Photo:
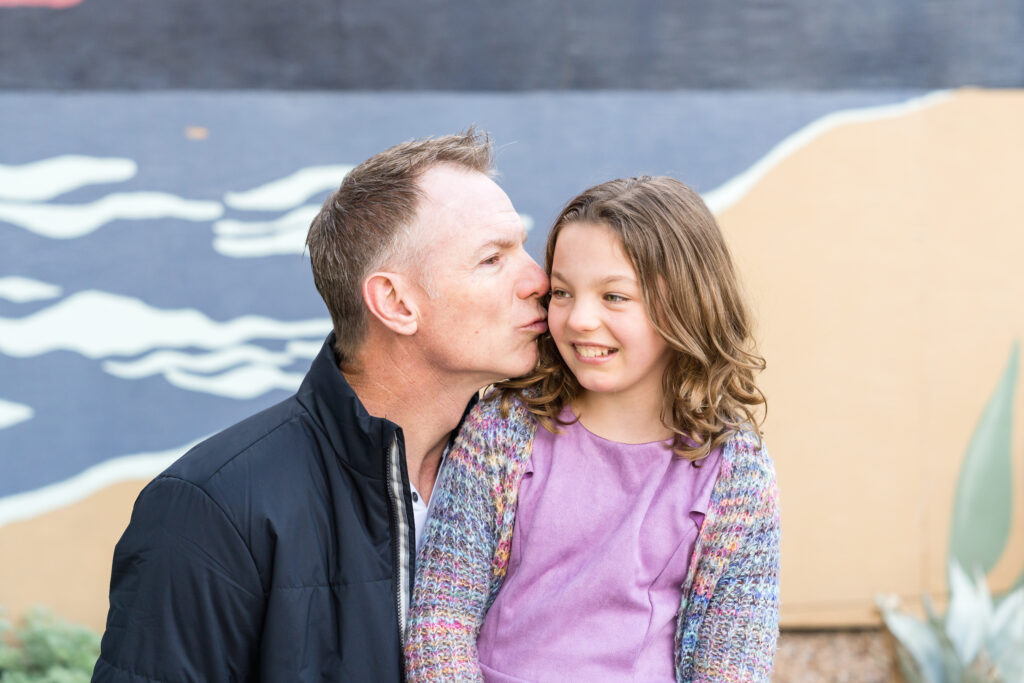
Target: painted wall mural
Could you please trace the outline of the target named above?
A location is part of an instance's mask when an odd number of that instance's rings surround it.
[[[496,139],[500,180],[530,228],[529,250],[539,256],[549,223],[565,200],[592,183],[638,173],[675,175],[701,191],[731,241],[760,318],[769,402],[768,438],[778,465],[784,500],[784,621],[790,625],[875,623],[874,593],[939,591],[955,481],[965,445],[1013,340],[1024,336],[1024,278],[1019,267],[1024,209],[1016,197],[1024,156],[1024,92],[966,90],[821,93],[365,94],[264,93],[0,94],[0,554],[0,604],[17,611],[38,602],[99,628],[104,621],[111,552],[142,485],[200,439],[280,399],[296,388],[330,326],[303,254],[304,231],[323,198],[355,163],[402,139],[482,125]],[[997,583],[1024,562],[1024,516],[1018,503],[1011,546],[992,576]]]

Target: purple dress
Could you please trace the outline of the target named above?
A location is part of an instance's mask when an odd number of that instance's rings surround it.
[[[673,641],[681,588],[720,466],[720,450],[713,451],[698,467],[674,456],[664,443],[622,444],[597,437],[576,421],[556,436],[544,429],[537,430],[531,462],[521,483],[507,577],[487,614],[478,639],[479,661],[488,682],[540,681],[673,681]]]

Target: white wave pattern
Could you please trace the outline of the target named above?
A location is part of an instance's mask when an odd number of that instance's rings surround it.
[[[219,202],[187,200],[172,194],[157,192],[114,193],[91,203],[78,205],[34,204],[0,202],[0,221],[8,222],[45,237],[57,239],[69,239],[84,236],[112,221],[121,219],[138,220],[164,218],[174,218],[192,221],[208,221],[217,219],[223,214],[224,208]]]
[[[206,376],[175,370],[168,370],[163,374],[171,384],[183,389],[211,394],[234,399],[251,399],[273,390],[284,390],[293,393],[299,386],[304,376],[302,373],[287,373],[273,366],[247,365],[213,376]]]
[[[238,258],[249,258],[283,254],[302,254],[305,248],[305,242],[310,223],[320,209],[319,205],[304,205],[273,221],[250,222],[228,219],[217,221],[214,225],[215,238],[213,245],[215,250],[223,255]]]
[[[255,315],[244,316],[224,322],[215,321],[195,309],[164,310],[155,308],[135,298],[94,290],[86,290],[75,294],[51,306],[21,318],[0,318],[0,352],[16,357],[31,357],[54,351],[71,351],[93,359],[114,356],[130,356],[161,348],[178,348],[223,349],[255,339],[276,339],[287,340],[323,336],[331,329],[330,320],[325,318],[286,322]]]
[[[952,99],[952,91],[942,90],[894,104],[837,111],[819,118],[776,144],[767,154],[746,170],[713,190],[701,195],[710,210],[717,214],[730,208],[738,202],[770,171],[791,155],[826,133],[842,126],[904,116]]]
[[[217,221],[214,225],[215,238],[213,244],[215,250],[222,255],[237,258],[254,258],[286,254],[300,254],[304,252],[306,238],[310,224],[320,209],[320,205],[304,205],[273,221],[251,222],[228,219]],[[534,225],[533,217],[525,214],[519,214],[528,233]]]
[[[173,351],[158,351],[137,360],[124,362],[106,361],[102,368],[109,373],[125,379],[134,379],[159,374],[176,387],[237,399],[250,399],[273,390],[295,391],[303,379],[303,374],[286,372],[281,369],[300,359],[315,358],[322,342],[290,341],[283,352],[273,352],[258,346],[244,345],[205,354],[190,354]],[[214,376],[198,374],[222,372]]]
[[[291,354],[275,352],[256,346],[242,345],[205,354],[191,354],[174,351],[160,350],[133,361],[106,361],[103,366],[105,370],[116,376],[127,379],[136,379],[173,370],[178,370],[207,373],[220,371],[244,363],[256,363],[264,365],[284,366],[296,360]]]
[[[295,340],[286,343],[286,353],[297,359],[300,358],[312,359],[316,357],[322,348],[323,341],[311,341]]]
[[[197,440],[185,445],[160,452],[144,453],[115,457],[93,466],[70,478],[36,489],[0,498],[0,526],[33,518],[51,511],[66,507],[114,484],[132,480],[148,480],[161,472],[201,440]]]
[[[29,406],[13,402],[0,399],[0,429],[4,429],[28,420],[34,417],[35,411]]]
[[[33,301],[50,299],[59,297],[63,291],[61,287],[29,278],[14,276],[0,277],[0,297],[16,303],[25,303]]]
[[[101,183],[122,182],[136,176],[137,166],[133,160],[122,158],[102,158],[74,155],[63,155],[16,166],[0,164],[0,199],[20,201],[45,201],[84,186]]]
[[[242,210],[279,211],[293,207],[317,193],[337,188],[343,179],[354,167],[350,165],[309,166],[285,177],[243,192],[229,192],[224,195],[224,202],[231,208]]]

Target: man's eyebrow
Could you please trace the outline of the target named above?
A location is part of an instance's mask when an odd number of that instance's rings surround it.
[[[521,235],[497,237],[493,238],[482,244],[477,248],[476,252],[483,252],[495,247],[505,249],[511,249],[521,247],[526,241],[527,235],[524,230]]]

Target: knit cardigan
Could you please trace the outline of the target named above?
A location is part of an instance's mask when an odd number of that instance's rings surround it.
[[[519,486],[530,459],[538,422],[517,401],[506,418],[501,416],[498,401],[484,400],[471,411],[444,465],[434,495],[425,542],[418,558],[414,594],[409,616],[405,648],[408,681],[481,681],[476,642],[486,613],[500,589],[508,567]],[[721,683],[769,681],[778,633],[780,522],[776,478],[772,461],[756,435],[745,431],[734,434],[724,445],[719,473],[684,583],[675,636],[675,677],[679,683]]]

